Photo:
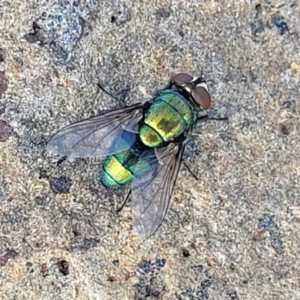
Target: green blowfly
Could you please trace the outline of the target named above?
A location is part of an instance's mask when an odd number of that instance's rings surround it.
[[[48,150],[55,154],[71,157],[100,157],[105,158],[99,176],[100,181],[107,189],[115,189],[130,185],[130,191],[122,206],[131,198],[134,227],[143,240],[153,235],[162,223],[167,211],[174,186],[182,160],[187,134],[198,121],[209,118],[205,111],[209,109],[211,104],[211,97],[203,77],[193,77],[187,74],[181,73],[174,76],[166,88],[158,92],[147,103],[139,103],[119,109],[104,111],[99,115],[70,125],[57,132],[48,143]]]

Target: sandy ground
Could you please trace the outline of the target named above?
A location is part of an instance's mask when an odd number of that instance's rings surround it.
[[[266,1],[259,4],[252,1],[198,1],[165,0],[157,1],[92,1],[11,1],[1,0],[0,5],[0,200],[0,299],[186,299],[190,300],[215,299],[300,299],[300,197],[299,175],[300,146],[299,142],[300,14],[299,2]],[[104,109],[121,105],[98,89],[97,83],[101,82],[113,93],[131,89],[126,104],[149,100],[155,91],[164,87],[173,74],[184,72],[196,75],[205,74],[213,101],[213,108],[221,115],[229,117],[227,122],[210,121],[199,124],[190,135],[191,139],[186,152],[186,162],[199,179],[195,180],[185,167],[181,168],[168,213],[161,229],[146,242],[142,242],[132,228],[130,205],[117,215],[114,209],[121,196],[104,189],[96,180],[102,161],[94,159],[66,160],[57,166],[58,157],[51,157],[46,150],[46,143],[54,132],[72,122],[96,115]]]

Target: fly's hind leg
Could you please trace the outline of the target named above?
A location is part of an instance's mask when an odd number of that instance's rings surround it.
[[[192,176],[194,179],[198,181],[199,179],[195,174],[186,163],[184,160],[183,163],[184,165],[188,171]]]
[[[131,195],[131,191],[132,193],[131,189],[130,189],[122,203],[118,208],[117,206],[116,213],[119,213],[124,207],[128,201]]]
[[[67,156],[66,155],[64,156],[57,161],[56,165],[58,166],[62,164],[63,162],[67,160]]]

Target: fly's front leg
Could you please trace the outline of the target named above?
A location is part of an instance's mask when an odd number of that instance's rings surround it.
[[[209,118],[208,114],[204,114],[206,115],[198,115],[197,120],[196,122],[201,121],[206,121],[208,118],[209,120]]]
[[[221,121],[228,120],[228,117],[215,117],[215,112],[211,110],[210,111],[206,111],[208,112],[204,115],[199,114],[197,118],[197,122],[199,121],[214,120]]]
[[[169,82],[162,90],[171,89],[174,84],[174,83],[171,79]]]
[[[228,117],[218,117],[216,116],[215,118],[215,111],[211,110],[210,109],[207,113],[207,119],[212,120],[216,120],[221,121],[228,120]]]

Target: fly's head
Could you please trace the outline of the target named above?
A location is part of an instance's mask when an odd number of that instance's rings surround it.
[[[179,73],[172,77],[171,82],[176,88],[190,99],[196,108],[201,110],[208,110],[211,105],[211,97],[208,91],[206,83],[202,76],[198,77],[192,77],[191,75],[183,73]]]

